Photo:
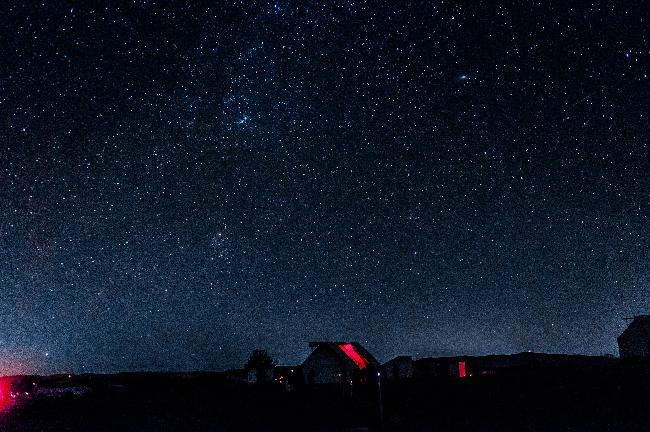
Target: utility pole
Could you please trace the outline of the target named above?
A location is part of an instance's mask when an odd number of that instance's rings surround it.
[[[378,390],[379,404],[379,413],[380,427],[380,431],[384,431],[383,416],[383,403],[382,399],[381,382],[381,372],[379,371],[378,370],[377,375]]]

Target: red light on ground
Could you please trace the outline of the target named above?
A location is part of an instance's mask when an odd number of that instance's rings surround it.
[[[368,364],[368,362],[356,349],[353,344],[347,343],[345,344],[339,344],[340,349],[362,370],[366,368]]]
[[[466,367],[466,362],[462,361],[458,363],[458,376],[461,377],[465,377],[467,376]]]

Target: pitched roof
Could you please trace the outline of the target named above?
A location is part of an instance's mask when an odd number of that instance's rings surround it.
[[[650,340],[650,315],[636,315],[632,321],[619,337],[619,340],[628,336],[643,337]]]
[[[321,347],[327,349],[332,352],[339,358],[352,361],[360,370],[364,370],[369,366],[379,366],[378,362],[360,343],[356,342],[338,341],[339,342],[327,341],[319,341],[315,342],[310,342],[309,346],[313,348],[317,348]]]

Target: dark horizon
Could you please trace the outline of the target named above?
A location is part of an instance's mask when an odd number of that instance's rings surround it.
[[[381,360],[400,354],[417,356],[533,352],[617,355],[616,339],[631,316],[650,312],[650,174],[649,8],[642,2],[599,2],[583,7],[556,2],[415,2],[380,6],[369,2],[196,2],[185,5],[154,1],[89,5],[83,2],[0,4],[0,318],[0,372],[108,372],[120,370],[210,370],[242,366],[252,349],[264,348],[283,364],[304,360],[310,340],[357,340]]]
[[[246,370],[246,361],[239,364],[234,364],[228,367],[218,367],[207,369],[152,369],[148,368],[134,369],[119,369],[100,371],[86,370],[76,371],[64,369],[56,370],[30,371],[11,373],[4,373],[0,376],[5,378],[31,376],[49,377],[58,376],[106,375],[153,374],[169,375],[182,374],[222,374],[226,372]],[[620,361],[621,357],[610,354],[545,353],[545,352],[526,351],[512,353],[468,354],[456,354],[434,353],[427,355],[414,355],[406,353],[391,355],[385,358],[376,358],[382,366],[389,361],[401,356],[408,356],[414,361],[432,359],[477,359],[497,357],[523,356],[527,355],[538,356],[560,356],[586,358],[603,358]],[[278,367],[296,366],[300,368],[305,358],[298,359],[294,362],[277,362]]]

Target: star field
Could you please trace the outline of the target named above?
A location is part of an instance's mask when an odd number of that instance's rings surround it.
[[[615,339],[631,315],[650,311],[650,148],[650,57],[649,8],[641,1],[566,4],[562,2],[419,1],[378,3],[361,1],[165,2],[161,1],[41,2],[4,2],[0,8],[0,366],[7,372],[223,369],[242,365],[253,348],[264,347],[283,364],[303,361],[308,340],[359,340],[382,361],[398,354],[427,355],[509,353],[529,350],[564,353],[617,354]]]

